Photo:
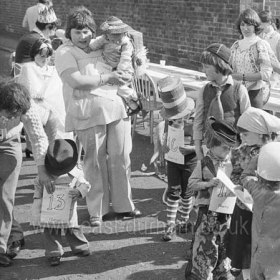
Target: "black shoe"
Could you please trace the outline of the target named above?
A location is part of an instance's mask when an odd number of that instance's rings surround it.
[[[11,259],[6,254],[2,253],[0,253],[0,266],[5,267],[7,267],[11,265],[12,263]]]
[[[175,224],[171,224],[167,226],[166,229],[165,233],[162,237],[163,242],[164,241],[168,241],[172,240],[172,239],[174,236],[176,232],[176,226]]]
[[[16,257],[20,251],[22,247],[23,247],[25,242],[24,243],[24,239],[20,239],[22,240],[18,240],[13,242],[9,245],[7,247],[7,251],[6,255],[10,258],[12,259]]]
[[[124,212],[119,214],[124,217],[137,218],[141,216],[142,216],[142,214],[140,210],[136,208],[134,210],[130,212]]]
[[[60,264],[61,257],[59,256],[55,256],[54,257],[50,257],[49,256],[48,261],[51,266],[56,266]]]
[[[25,152],[26,158],[31,158],[32,153],[33,152],[28,149],[25,149]]]
[[[85,249],[87,250],[81,250],[73,252],[75,255],[83,257],[89,256],[91,253],[90,249]]]
[[[237,277],[241,274],[242,270],[242,269],[235,268],[231,268],[230,273],[231,271],[231,274],[235,277]]]

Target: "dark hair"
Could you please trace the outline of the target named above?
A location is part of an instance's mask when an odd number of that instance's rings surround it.
[[[262,139],[261,139],[263,143],[266,143],[271,140],[273,141],[277,138],[278,134],[274,132],[270,133],[272,134],[262,134]],[[237,129],[239,133],[250,132],[249,130],[243,128],[238,126]]]
[[[221,74],[226,76],[232,74],[233,71],[231,66],[222,59],[208,51],[203,51],[200,58],[200,62],[203,64],[211,65],[215,67],[217,73],[221,73]]]
[[[31,105],[30,102],[31,99],[29,94],[26,88],[18,83],[17,83],[13,81],[10,81],[6,82],[1,82],[0,85],[0,110],[5,110],[10,113],[16,116],[23,114],[24,114],[29,110]]]
[[[252,25],[255,27],[255,35],[256,33],[258,35],[262,30],[261,26],[261,22],[260,18],[258,14],[255,10],[251,9],[246,9],[240,14],[236,24],[237,29],[242,36],[242,33],[240,28],[241,22],[243,22],[247,24]]]
[[[274,20],[271,12],[267,10],[264,10],[262,11],[258,14],[260,18],[261,22],[266,23],[273,23]]]
[[[47,39],[43,38],[38,38],[32,46],[30,52],[30,56],[33,62],[34,60],[35,56],[40,53],[41,49],[40,49],[43,44],[46,44],[48,49],[49,56],[51,56],[53,53],[53,49],[50,43]]]
[[[93,34],[94,33],[96,32],[96,24],[93,18],[92,14],[86,7],[82,6],[78,6],[78,7],[73,8],[70,12],[67,18],[65,37],[71,40],[71,29],[77,29],[81,30],[85,28],[89,28]]]
[[[258,183],[262,185],[262,186],[265,185],[265,187],[271,190],[276,190],[274,189],[278,190],[280,188],[279,181],[273,181],[267,180],[262,177],[259,175],[257,175],[258,181]]]
[[[38,2],[42,4],[49,5],[47,6],[52,6],[53,5],[52,0],[39,0]]]
[[[42,23],[37,20],[35,24],[39,30],[43,31],[44,30],[48,27],[46,26],[49,26],[49,29],[53,29],[57,27],[57,20],[56,22],[48,23]]]

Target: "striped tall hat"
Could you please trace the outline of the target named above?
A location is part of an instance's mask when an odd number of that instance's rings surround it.
[[[126,32],[132,29],[131,27],[118,18],[114,16],[110,16],[105,22],[101,24],[100,28],[102,32],[109,34],[118,34]]]
[[[180,78],[168,76],[158,81],[158,89],[163,103],[163,107],[161,111],[162,117],[168,119],[178,119],[183,117],[190,113],[194,108],[194,102],[191,98],[187,98],[182,82]]]

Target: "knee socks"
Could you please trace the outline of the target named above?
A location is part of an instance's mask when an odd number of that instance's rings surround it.
[[[182,206],[180,210],[181,214],[181,218],[182,222],[186,222],[188,221],[190,212],[192,208],[192,195],[191,197],[183,199],[181,199],[181,206]]]
[[[169,225],[173,223],[174,225],[175,223],[176,217],[179,204],[179,200],[172,200],[169,198],[168,197],[166,202],[167,206],[167,224]]]

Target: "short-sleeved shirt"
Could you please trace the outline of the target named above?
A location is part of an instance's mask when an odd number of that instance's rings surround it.
[[[65,128],[67,132],[86,129],[99,125],[104,125],[127,117],[126,111],[122,99],[117,94],[118,87],[115,85],[105,85],[92,90],[81,90],[73,89],[67,82],[63,81],[63,93],[66,110],[66,119]],[[101,51],[94,51],[87,53],[77,47],[76,48],[70,40],[57,49],[55,57],[55,65],[60,76],[61,76],[66,69],[77,68],[82,75],[95,75],[106,72],[106,68]]]

